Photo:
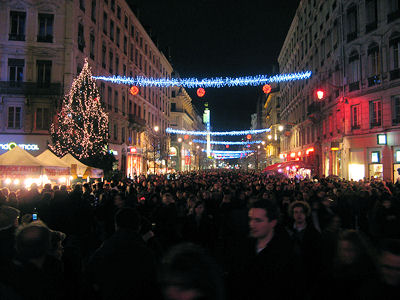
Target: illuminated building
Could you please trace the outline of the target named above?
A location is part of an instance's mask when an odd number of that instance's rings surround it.
[[[281,83],[281,122],[290,125],[289,135],[282,135],[281,152],[287,155],[291,153],[303,153],[303,157],[295,157],[303,161],[305,151],[311,148],[315,150],[308,155],[309,162],[313,163],[316,173],[321,176],[336,175],[349,179],[358,179],[374,177],[396,180],[398,176],[397,170],[400,166],[400,52],[400,11],[396,1],[301,0],[278,58],[281,73],[304,69],[313,71],[312,79],[289,83]],[[324,97],[320,100],[315,97],[315,93],[319,88],[325,91]],[[379,139],[381,134],[386,136],[386,143],[384,138]]]
[[[80,71],[87,56],[94,75],[105,75],[170,77],[172,68],[166,57],[158,48],[128,5],[124,0],[97,1],[77,0],[61,2],[53,0],[41,1],[6,1],[1,4],[0,15],[0,69],[0,144],[7,144],[11,142],[38,145],[37,154],[45,150],[50,139],[49,126],[62,100],[62,95],[69,91],[73,79]],[[109,130],[110,134],[109,147],[119,161],[119,169],[129,177],[148,170],[144,155],[149,147],[148,142],[151,131],[156,125],[160,127],[160,135],[165,138],[164,129],[168,127],[170,88],[140,88],[139,94],[132,96],[126,86],[103,82],[98,82],[102,102],[109,116]],[[0,148],[0,154],[5,152]]]
[[[170,108],[170,127],[174,129],[185,130],[189,131],[196,130],[205,130],[202,120],[192,103],[192,99],[185,89],[181,87],[173,87]],[[193,137],[186,134],[182,135],[176,134],[171,134],[170,138],[171,142],[170,152],[169,155],[171,168],[180,171],[187,171],[199,169],[200,165],[201,147],[205,146],[202,144],[197,144],[192,141]]]

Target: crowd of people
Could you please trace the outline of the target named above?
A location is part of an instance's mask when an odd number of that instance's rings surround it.
[[[149,299],[184,300],[263,299],[267,297],[278,299],[397,299],[400,294],[400,184],[376,180],[350,181],[334,177],[298,180],[252,172],[210,170],[197,172],[135,177],[117,182],[112,181],[77,184],[71,187],[46,184],[42,189],[33,184],[29,189],[0,187],[0,299]]]

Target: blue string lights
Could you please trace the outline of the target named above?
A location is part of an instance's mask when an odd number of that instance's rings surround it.
[[[230,136],[249,135],[247,134],[253,135],[271,131],[270,130],[269,128],[268,128],[252,130],[236,131],[220,132],[198,131],[191,131],[181,130],[170,128],[166,128],[166,133],[174,134],[189,135],[198,135],[205,136],[209,135],[216,136],[225,136],[225,135]]]
[[[200,79],[194,78],[157,78],[138,76],[134,78],[122,76],[93,76],[94,79],[106,81],[118,84],[145,86],[163,87],[165,88],[175,86],[179,86],[187,88],[195,88],[199,87],[208,88],[208,87],[215,88],[227,87],[244,86],[257,86],[267,84],[267,83],[282,82],[307,79],[311,77],[312,73],[311,71],[304,71],[295,73],[281,74],[272,76],[264,75],[250,76],[233,78],[229,77],[209,78]]]
[[[259,144],[263,142],[260,140],[256,140],[258,141],[213,141],[209,142],[212,144],[219,145],[240,145],[255,144]],[[193,139],[192,142],[197,143],[208,143],[206,142],[208,141],[204,140]]]

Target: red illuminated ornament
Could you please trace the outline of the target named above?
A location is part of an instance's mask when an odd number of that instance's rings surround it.
[[[229,145],[226,145],[227,150],[229,147]]]
[[[187,140],[189,137],[189,135],[184,135],[184,139]]]
[[[136,95],[139,93],[139,88],[136,86],[132,86],[130,89],[130,91],[131,95],[135,96]]]
[[[271,86],[267,84],[265,84],[262,89],[264,90],[262,91],[266,94],[269,94],[271,91]]]
[[[249,134],[245,137],[249,140],[250,140],[252,136]]]
[[[201,98],[202,97],[205,95],[205,89],[203,88],[198,88],[197,91],[197,96]]]
[[[325,95],[325,91],[321,89],[319,89],[316,91],[316,95],[318,100],[322,100],[323,99]]]

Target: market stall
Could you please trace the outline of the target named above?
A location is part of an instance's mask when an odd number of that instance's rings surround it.
[[[102,169],[95,168],[88,166],[84,164],[68,153],[60,159],[69,166],[70,166],[71,170],[71,174],[74,178],[81,177],[84,179],[93,178],[101,178],[105,175]]]

